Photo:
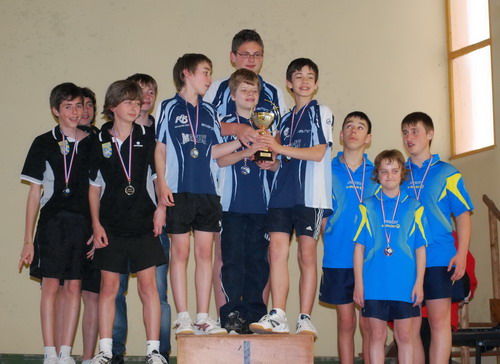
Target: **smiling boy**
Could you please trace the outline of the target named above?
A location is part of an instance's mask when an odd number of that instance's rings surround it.
[[[83,112],[83,97],[82,90],[72,83],[64,83],[55,87],[50,94],[50,110],[59,123],[52,130],[37,137],[33,142],[21,173],[21,179],[30,184],[26,213],[24,242],[19,265],[30,264],[30,275],[42,280],[40,309],[42,333],[44,345],[44,364],[70,364],[75,363],[74,359],[70,356],[77,324],[80,305],[80,292],[83,269],[87,247],[86,243],[91,235],[88,201],[88,174],[90,150],[92,140],[88,133],[78,128]],[[64,282],[62,288],[64,312],[61,316],[61,345],[58,359],[55,346],[56,324],[56,300],[60,282]],[[32,236],[38,212],[40,213],[36,235]]]
[[[89,198],[91,211],[95,251],[94,260],[95,267],[101,270],[101,289],[99,297],[99,341],[100,353],[92,359],[92,364],[105,364],[111,362],[113,341],[112,336],[115,313],[115,300],[119,287],[120,275],[128,272],[137,273],[139,295],[143,306],[143,318],[146,334],[146,363],[151,364],[167,363],[165,359],[159,354],[160,304],[155,280],[156,266],[166,263],[165,255],[158,237],[165,222],[165,208],[161,205],[156,206],[153,181],[155,177],[154,168],[154,154],[155,142],[148,134],[144,126],[135,124],[142,105],[142,90],[136,83],[124,80],[115,82],[109,86],[105,96],[104,114],[111,122],[108,128],[102,130],[93,148],[93,163],[90,173],[90,183]]]
[[[287,85],[293,93],[295,105],[291,112],[285,115],[280,126],[279,135],[276,139],[268,134],[260,137],[259,141],[280,156],[272,169],[278,171],[273,183],[269,205],[268,228],[270,235],[269,255],[270,259],[270,277],[273,306],[272,310],[259,321],[250,325],[251,331],[259,333],[289,333],[289,327],[285,313],[289,284],[288,259],[290,239],[294,229],[298,240],[299,267],[301,272],[299,285],[300,305],[300,312],[295,332],[317,336],[317,332],[310,319],[317,287],[317,261],[316,248],[324,210],[332,208],[330,159],[332,140],[333,115],[328,107],[319,104],[313,98],[318,86],[319,69],[312,60],[305,58],[297,58],[290,63],[286,72]]]

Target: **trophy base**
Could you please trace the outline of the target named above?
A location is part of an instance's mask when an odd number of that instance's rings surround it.
[[[262,151],[257,151],[254,155],[254,159],[256,162],[263,161],[272,161],[272,152],[268,151],[264,151],[260,150]]]

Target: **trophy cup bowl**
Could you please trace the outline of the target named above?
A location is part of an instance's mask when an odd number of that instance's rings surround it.
[[[255,112],[251,115],[251,119],[253,123],[258,129],[259,134],[263,135],[267,134],[267,130],[273,122],[275,118],[275,114],[273,112],[263,111]],[[257,151],[254,155],[255,161],[272,161],[272,152],[267,149],[265,150],[261,150]]]

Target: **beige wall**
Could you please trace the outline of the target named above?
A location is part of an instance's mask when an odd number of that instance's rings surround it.
[[[257,29],[265,41],[266,55],[262,74],[266,79],[284,88],[284,70],[294,57],[305,56],[314,59],[320,67],[320,88],[317,98],[333,110],[338,124],[347,112],[357,109],[367,112],[374,122],[374,140],[369,152],[372,157],[384,148],[402,148],[398,125],[402,117],[409,112],[419,109],[428,112],[435,119],[437,136],[432,148],[446,160],[449,156],[449,131],[445,11],[444,1],[426,0],[413,2],[396,0],[318,1],[210,1],[139,1],[121,0],[59,1],[0,0],[0,64],[2,84],[0,91],[3,127],[0,162],[3,178],[0,189],[4,206],[0,214],[3,247],[0,259],[0,353],[41,353],[42,345],[38,313],[39,291],[37,284],[29,280],[25,270],[20,274],[16,270],[23,234],[25,201],[28,188],[19,182],[19,174],[31,140],[54,125],[48,108],[48,96],[51,88],[60,82],[71,81],[95,90],[100,108],[106,88],[111,82],[137,72],[150,73],[160,85],[159,99],[170,97],[174,91],[171,79],[171,69],[177,57],[186,52],[202,52],[214,61],[214,78],[224,77],[232,71],[228,58],[231,37],[244,27]],[[476,206],[472,249],[477,258],[480,283],[476,300],[471,306],[472,320],[488,319],[487,299],[491,297],[488,242],[485,210],[479,196],[488,192],[500,205],[500,194],[495,182],[500,176],[499,167],[500,151],[492,151],[454,161],[462,169]],[[337,356],[335,311],[316,305],[313,318],[321,334],[316,345],[316,356]],[[130,319],[129,354],[140,355],[144,352],[144,336],[139,303],[133,281],[129,301]],[[290,257],[292,283],[288,311],[292,323],[298,314],[296,254]],[[500,0],[492,0],[492,19],[500,19]],[[497,77],[500,72],[500,54],[498,50],[494,53]],[[74,353],[81,354],[81,338],[78,333]],[[493,23],[494,35],[500,40],[500,23]],[[495,103],[500,111],[500,91],[497,85]],[[190,292],[190,312],[194,311],[194,293]],[[339,127],[335,126],[336,141]]]

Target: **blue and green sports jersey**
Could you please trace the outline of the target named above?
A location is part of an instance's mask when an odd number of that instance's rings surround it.
[[[361,196],[363,176],[363,164],[351,173],[354,185],[347,171],[346,166],[340,159],[344,152],[339,152],[337,156],[331,161],[332,181],[332,194],[333,214],[328,218],[324,233],[324,244],[323,267],[332,268],[353,268],[353,260],[354,246],[352,239],[356,231],[357,226],[355,226],[354,221],[358,208],[360,202],[355,191],[355,188]],[[371,179],[373,168],[373,163],[369,161],[366,154],[364,156],[366,163],[363,192],[362,201],[376,193],[379,185]]]
[[[410,174],[402,186],[411,196],[415,196],[420,192],[419,200],[425,208],[432,237],[427,250],[427,267],[442,266],[448,266],[451,258],[456,254],[456,250],[452,233],[454,229],[452,222],[452,216],[458,216],[467,211],[473,210],[473,206],[460,172],[453,166],[440,160],[439,155],[435,154],[420,167],[408,160],[406,167],[411,169],[415,185],[414,188]],[[423,183],[421,183],[431,159],[432,162]]]
[[[415,199],[409,196],[402,189],[398,207],[393,220],[393,213],[398,197],[390,198],[383,194],[383,200],[386,217],[384,222],[381,205],[381,197],[382,191],[367,199],[363,204],[359,205],[359,210],[355,218],[356,230],[354,241],[365,246],[363,270],[364,300],[390,300],[406,302],[412,302],[411,294],[416,278],[416,256],[415,252],[419,247],[427,245],[427,237],[430,233],[424,213],[424,207]],[[390,235],[390,245],[394,253],[388,257],[383,253],[387,245],[385,232]]]

